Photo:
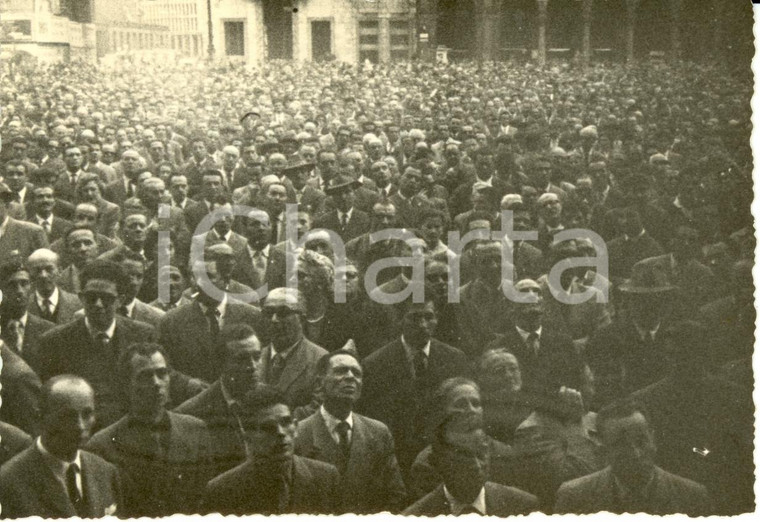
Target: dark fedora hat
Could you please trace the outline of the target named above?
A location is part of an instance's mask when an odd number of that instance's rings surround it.
[[[289,177],[294,176],[302,172],[309,172],[316,167],[314,163],[299,163],[295,164],[289,165],[282,170],[282,174]]]
[[[361,182],[347,175],[338,175],[330,179],[325,190],[326,195],[333,194],[346,189],[354,190],[361,186]]]
[[[281,144],[277,141],[267,141],[260,145],[259,150],[260,154],[267,155],[273,153],[282,153],[282,148]]]
[[[623,282],[619,287],[619,291],[630,294],[653,294],[669,292],[677,289],[678,287],[671,284],[668,273],[665,266],[654,259],[647,259],[638,262],[633,266],[631,278]]]

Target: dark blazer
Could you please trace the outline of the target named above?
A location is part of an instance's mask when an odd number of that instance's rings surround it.
[[[684,513],[690,516],[702,516],[714,514],[706,489],[700,484],[667,472],[655,466],[655,473],[645,514],[660,515]],[[625,508],[616,501],[614,490],[614,478],[611,468],[608,467],[595,473],[564,483],[558,491],[554,512],[560,514],[587,514],[605,511],[616,513],[625,513]]]
[[[24,329],[23,340],[20,356],[33,368],[37,367],[36,360],[39,338],[47,331],[54,327],[56,324],[31,314],[27,314],[27,318],[26,325]],[[3,333],[2,338],[5,343],[9,346],[7,328]]]
[[[165,312],[153,306],[136,299],[131,316],[127,317],[129,319],[148,324],[154,328],[156,328],[165,314]],[[82,309],[75,313],[75,317],[84,317],[84,310]]]
[[[93,340],[86,326],[84,317],[48,330],[39,340],[38,361],[37,370],[43,382],[52,376],[68,373],[83,377],[94,387],[96,399],[96,426],[103,427],[111,424],[122,416],[125,408],[122,381],[116,373],[116,364],[120,355],[131,343],[155,341],[155,330],[150,325],[117,316],[114,336],[105,352]]]
[[[289,491],[289,503],[286,509],[280,513],[270,508],[272,500],[262,486],[263,480],[256,471],[255,464],[248,461],[211,480],[206,487],[203,499],[201,512],[205,514],[212,513],[220,513],[224,515],[244,515],[269,513],[278,514],[290,513],[297,514],[332,514],[336,513],[338,495],[339,477],[335,467],[325,463],[293,455],[292,480]]]
[[[96,232],[110,238],[115,238],[117,229],[119,223],[121,212],[120,205],[106,200],[101,197],[97,203],[99,217]]]
[[[362,186],[355,189],[354,194],[355,201],[354,203],[354,207],[368,214],[371,213],[372,208],[380,199],[379,193],[366,187]],[[333,212],[335,209],[334,201],[332,196],[327,196],[324,201],[324,208],[325,212]]]
[[[409,470],[417,454],[425,447],[426,443],[423,437],[431,406],[431,395],[440,383],[447,378],[466,374],[467,365],[466,357],[462,352],[435,339],[431,339],[427,373],[426,377],[418,381],[413,378],[410,364],[400,337],[373,353],[363,360],[364,380],[361,400],[357,406],[357,412],[386,424],[394,437],[399,464],[404,473]]]
[[[17,427],[30,434],[35,435],[39,432],[40,413],[39,406],[41,387],[41,382],[38,376],[22,358],[6,346],[4,342],[0,341],[0,354],[2,358],[2,369],[0,376],[2,403],[0,410],[0,420]]]
[[[220,348],[212,337],[206,316],[197,300],[170,311],[164,316],[158,327],[159,341],[164,347],[174,368],[187,375],[210,383],[215,381],[221,374],[223,359]],[[223,320],[225,325],[243,323],[253,326],[260,339],[265,339],[265,330],[258,309],[249,304],[228,302]]]
[[[363,514],[377,513],[388,510],[398,513],[405,505],[406,491],[395,455],[393,439],[387,427],[380,422],[354,413],[351,437],[350,454],[344,474],[341,478],[340,497],[340,512]],[[317,411],[309,417],[299,422],[295,442],[295,452],[299,455],[338,466],[340,449],[330,434],[321,412]]]
[[[226,401],[223,394],[220,380],[216,380],[208,389],[180,404],[174,411],[181,414],[190,415],[204,421],[208,428],[212,444],[211,449],[218,465],[218,474],[228,470],[244,461],[246,456],[245,447],[238,422]]]
[[[422,208],[431,206],[429,202],[424,196],[415,195],[411,198],[403,198],[398,192],[387,199],[393,204],[396,209],[396,221],[400,227],[404,227],[411,228],[417,226],[418,215]]]
[[[673,299],[674,306],[672,312],[672,320],[682,319],[686,320],[692,319],[698,314],[700,308],[718,297],[718,284],[712,270],[695,259],[690,260],[681,266],[673,267],[671,255],[667,254],[640,261],[643,265],[655,267],[663,273],[667,274],[667,280],[678,288]]]
[[[186,224],[191,234],[195,234],[196,229],[201,221],[210,213],[210,209],[204,201],[195,201],[189,200],[183,211]]]
[[[121,207],[126,199],[128,199],[127,191],[124,184],[124,177],[120,175],[118,179],[105,185],[102,196],[106,200]]]
[[[21,260],[25,261],[31,253],[38,249],[48,247],[49,243],[42,227],[28,222],[18,220],[8,217],[5,231],[0,238],[0,266],[13,259],[16,255],[20,256]]]
[[[253,269],[253,261],[248,251],[246,242],[244,248],[237,254],[232,275],[233,279],[257,291],[266,282],[269,291],[275,288],[285,286],[286,278],[286,253],[283,249],[275,248],[275,245],[270,245],[265,274],[265,281],[261,280],[259,274]],[[264,298],[266,294],[259,297]]]
[[[0,500],[3,518],[19,518],[33,516],[40,516],[44,518],[64,518],[77,517],[77,513],[64,487],[55,477],[35,445],[23,451],[0,468]],[[110,515],[122,515],[122,497],[119,475],[115,467],[92,453],[81,451],[83,500],[85,504],[84,509],[88,518],[98,518]]]
[[[309,185],[306,185],[303,190],[299,204],[299,210],[308,211],[313,216],[319,215],[324,211],[326,196],[322,191]]]
[[[212,477],[209,455],[210,442],[207,429],[203,422],[191,416],[168,412],[166,431],[162,432],[162,450],[157,449],[155,443],[151,443],[151,429],[133,421],[128,415],[95,434],[85,448],[116,466],[122,478],[124,495],[124,515],[129,517],[148,516],[152,517],[165,516],[177,513],[190,514],[197,513],[198,505],[204,486]]]
[[[234,254],[237,256],[244,252],[248,244],[247,239],[243,236],[233,231],[230,231],[228,240],[226,242],[233,250]],[[192,237],[192,244],[199,244],[201,249],[201,250],[217,244],[223,242],[215,233],[204,233]]]
[[[285,396],[287,402],[291,409],[308,404],[311,400],[316,380],[316,366],[320,358],[327,353],[325,349],[303,337],[297,346],[289,353],[283,370],[277,382],[269,382],[268,376],[272,355],[272,345],[267,346],[262,353],[261,363],[259,367],[260,381],[277,387]]]
[[[348,221],[345,230],[342,229],[337,210],[329,211],[316,218],[313,223],[312,229],[317,229],[322,228],[334,231],[339,235],[344,242],[346,242],[367,232],[370,230],[370,219],[368,214],[354,207],[351,217]]]
[[[486,515],[491,516],[498,516],[503,517],[517,515],[526,515],[538,509],[538,502],[536,497],[518,489],[490,482],[485,482],[485,493]],[[429,517],[452,514],[451,508],[446,498],[442,484],[433,491],[403,511],[403,515],[425,516]]]
[[[0,421],[0,466],[25,449],[32,445],[33,441],[32,437],[20,429],[10,424]]]
[[[48,242],[51,243],[65,236],[66,232],[72,228],[73,224],[69,221],[54,214],[53,216],[53,220],[50,232],[47,236]],[[26,221],[36,225],[41,226],[38,222],[37,218],[33,211],[28,210],[26,216]]]
[[[642,236],[626,240],[624,236],[620,236],[608,242],[607,246],[609,258],[609,274],[612,282],[617,283],[624,279],[630,278],[633,265],[642,260],[664,254],[664,250],[657,241],[646,232]]]
[[[501,289],[494,289],[481,280],[477,278],[459,288],[462,336],[463,340],[462,350],[473,360],[479,356],[496,337],[508,331],[512,324],[511,310],[512,305],[504,294]]]

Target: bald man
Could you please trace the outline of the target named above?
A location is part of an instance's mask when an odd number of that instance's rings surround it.
[[[117,469],[99,457],[81,449],[88,440],[95,421],[95,399],[93,389],[84,379],[70,375],[60,375],[49,380],[44,386],[42,392],[42,432],[33,445],[17,455],[0,468],[0,501],[4,518],[15,518],[38,516],[49,518],[76,517],[93,518],[120,514],[121,488]]]
[[[59,275],[59,255],[48,249],[39,249],[32,253],[27,260],[27,266],[32,280],[33,290],[29,295],[28,312],[33,315],[40,317],[56,324],[63,324],[73,319],[74,313],[83,307],[77,296],[58,287],[57,282]]]

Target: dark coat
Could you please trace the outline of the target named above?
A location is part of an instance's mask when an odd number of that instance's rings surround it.
[[[364,380],[361,400],[357,406],[357,411],[364,415],[378,420],[387,425],[394,437],[396,452],[402,472],[407,472],[417,454],[425,447],[426,443],[423,437],[430,416],[431,397],[438,385],[447,378],[466,374],[467,363],[465,355],[459,350],[434,339],[430,340],[427,374],[423,379],[417,380],[413,377],[411,367],[405,350],[400,338],[372,353],[363,361],[364,373]]]
[[[210,213],[210,209],[204,201],[195,201],[189,200],[183,211],[186,224],[191,234],[194,234],[200,222]]]
[[[22,347],[20,355],[32,368],[37,368],[37,355],[39,338],[46,332],[55,326],[55,324],[31,314],[27,314],[27,320],[24,330]],[[4,329],[2,337],[7,346],[10,346],[9,342],[7,329]]]
[[[198,302],[194,301],[170,311],[163,317],[158,328],[159,341],[166,350],[174,369],[187,375],[210,383],[215,381],[221,374],[223,359],[220,348],[212,337],[208,321]],[[223,320],[225,325],[243,323],[253,326],[260,339],[266,339],[264,327],[258,309],[249,304],[228,302]]]
[[[38,376],[25,361],[2,342],[0,342],[0,354],[2,358],[2,372],[0,372],[0,379],[2,402],[2,408],[0,408],[0,420],[17,427],[28,433],[35,435],[39,432],[40,414],[39,404],[41,388],[41,382]]]
[[[42,227],[28,222],[18,220],[8,217],[5,231],[0,238],[0,266],[15,258],[15,256],[20,256],[20,259],[25,262],[29,255],[36,250],[42,248],[47,248],[49,243]]]
[[[127,416],[95,434],[85,448],[116,466],[122,478],[124,497],[124,515],[131,517],[148,516],[152,517],[173,515],[177,513],[196,514],[204,485],[212,478],[212,468],[209,461],[210,441],[205,423],[191,416],[168,412],[166,430],[160,435],[162,448],[158,448],[149,428],[133,421]]]
[[[350,455],[341,481],[340,494],[340,512],[362,514],[370,514],[385,511],[397,512],[405,506],[406,491],[395,455],[393,439],[387,427],[380,422],[354,413],[351,437]],[[322,414],[318,411],[299,423],[295,443],[295,452],[299,455],[338,466],[340,449],[330,434]]]
[[[47,518],[64,518],[76,517],[77,513],[64,487],[55,477],[38,449],[33,445],[16,456],[0,468],[0,501],[4,518],[18,518],[36,516]],[[116,468],[101,458],[86,451],[81,451],[83,500],[85,504],[84,509],[88,518],[98,518],[109,515],[123,515],[123,505],[119,475]]]
[[[700,484],[667,472],[655,466],[655,474],[645,514],[660,515],[684,513],[690,516],[701,516],[714,514],[706,489]],[[588,514],[606,511],[620,514],[626,511],[615,500],[614,479],[611,468],[607,467],[601,471],[564,483],[558,491],[554,512],[560,514]]]
[[[32,445],[34,439],[29,435],[20,429],[10,424],[0,421],[0,466],[25,449]]]
[[[74,226],[70,221],[54,215],[50,231],[47,235],[48,242],[51,243],[65,236],[65,234]],[[39,226],[42,226],[33,212],[28,211],[26,221]]]
[[[609,273],[611,281],[617,283],[624,279],[630,278],[633,265],[642,260],[664,254],[664,250],[656,240],[646,232],[641,237],[627,239],[622,235],[608,242],[607,247],[609,258]]]
[[[351,217],[347,222],[345,230],[342,229],[337,210],[329,211],[317,217],[313,223],[312,229],[319,229],[321,228],[331,230],[337,233],[345,243],[346,242],[367,232],[370,230],[370,219],[368,214],[354,207]]]
[[[261,280],[259,275],[253,267],[253,262],[247,248],[247,245],[238,253],[232,275],[233,279],[257,291],[265,282],[267,285],[267,290],[270,291],[275,288],[285,286],[286,272],[286,252],[270,244],[265,274],[265,281]],[[262,299],[266,296],[266,293],[259,298]]]
[[[202,504],[201,513],[220,513],[224,515],[245,515],[269,513],[278,514],[278,510],[271,507],[273,499],[262,484],[266,479],[256,472],[255,464],[248,461],[211,480],[206,487]],[[283,513],[304,514],[334,514],[337,510],[339,476],[334,466],[322,462],[297,456],[293,456],[292,479],[289,491],[289,502]]]
[[[268,378],[269,368],[272,356],[272,345],[267,346],[262,353],[261,363],[259,367],[260,377],[260,382],[265,382],[278,388],[285,396],[287,403],[291,409],[308,404],[311,401],[316,381],[316,366],[320,358],[327,353],[325,349],[303,337],[297,346],[289,353],[283,370],[277,382],[269,382]]]
[[[537,510],[538,504],[536,497],[518,489],[490,482],[485,482],[485,493],[486,515],[503,517],[517,515],[526,515]],[[408,515],[432,517],[452,514],[451,508],[446,498],[442,484],[433,491],[404,510],[403,515]]]
[[[77,295],[68,292],[58,287],[58,302],[56,308],[53,313],[52,319],[55,324],[64,324],[72,320],[76,311],[82,309],[82,305]],[[36,296],[33,292],[30,297],[27,309],[30,314],[40,317],[44,315],[37,303]]]

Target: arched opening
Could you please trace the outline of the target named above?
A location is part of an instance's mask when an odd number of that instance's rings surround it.
[[[476,42],[475,7],[473,0],[438,0],[438,18],[434,45],[443,45],[452,49],[450,57],[473,57]]]
[[[640,58],[648,58],[652,52],[663,53],[667,54],[670,50],[671,20],[670,1],[656,0],[641,0],[637,12],[634,41],[635,41],[635,54]]]

